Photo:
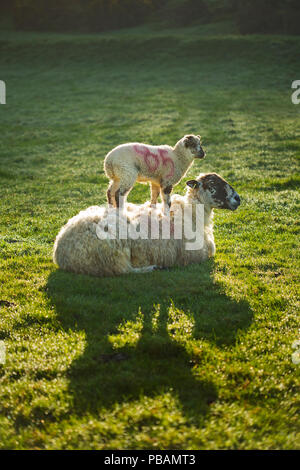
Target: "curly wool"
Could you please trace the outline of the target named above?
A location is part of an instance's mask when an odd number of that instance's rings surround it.
[[[99,239],[97,233],[97,227],[100,222],[110,231],[108,216],[108,209],[97,206],[92,206],[70,219],[60,231],[55,241],[53,258],[55,262],[62,270],[98,276],[110,276],[133,272],[145,272],[153,270],[156,266],[163,267],[171,267],[177,265],[186,265],[192,263],[198,263],[205,260],[210,256],[214,255],[215,247],[212,226],[212,211],[205,213],[204,232],[204,244],[201,250],[186,251],[186,239],[164,239],[160,238],[156,240],[150,239]],[[164,216],[161,207],[155,210],[148,204],[137,206],[128,203],[126,215],[129,224],[134,225],[141,215],[149,216],[155,211],[155,215],[161,221]],[[180,205],[183,209],[187,202],[191,202],[188,198],[175,195],[172,198],[171,210],[174,215]]]

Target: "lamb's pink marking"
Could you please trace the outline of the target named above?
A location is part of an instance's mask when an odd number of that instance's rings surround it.
[[[163,166],[167,166],[169,162],[170,165],[171,163],[171,166],[169,174],[165,176],[168,178],[172,177],[174,174],[174,163],[172,159],[168,156],[168,151],[164,149],[158,149],[159,155],[161,157]]]
[[[155,172],[157,169],[159,165],[159,160],[158,155],[151,153],[150,151],[147,147],[143,146],[139,146],[135,145],[134,148],[135,151],[144,158],[144,160],[150,172]]]
[[[160,163],[164,166],[171,165],[170,171],[168,175],[165,176],[168,178],[174,176],[174,163],[172,159],[168,155],[168,151],[164,149],[158,149],[158,155],[151,152],[148,148],[144,146],[134,145],[134,149],[136,153],[143,157],[148,169],[152,173],[156,171]]]

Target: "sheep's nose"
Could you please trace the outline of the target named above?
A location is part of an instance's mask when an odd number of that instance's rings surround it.
[[[239,206],[241,202],[240,197],[237,193],[234,198],[235,200],[238,204]]]

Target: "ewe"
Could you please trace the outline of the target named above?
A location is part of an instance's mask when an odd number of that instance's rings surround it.
[[[172,195],[171,215],[166,217],[159,209],[152,208],[149,203],[142,206],[128,204],[126,215],[122,215],[118,209],[101,208],[97,206],[90,207],[69,220],[65,226],[61,229],[55,241],[53,258],[55,263],[63,270],[97,276],[110,276],[133,272],[147,272],[159,267],[168,267],[202,262],[215,254],[215,246],[213,232],[213,209],[217,208],[235,210],[240,204],[240,197],[236,192],[225,180],[215,173],[207,173],[199,176],[197,180],[191,180],[187,182],[188,189],[185,196]],[[187,238],[183,235],[181,239],[174,238],[174,224],[178,211],[189,207],[194,209],[188,212],[190,218],[195,219],[196,207],[204,207],[203,244],[200,249],[192,250],[186,249]],[[159,239],[150,239],[132,238],[121,239],[115,229],[120,230],[120,221],[135,233],[142,216],[150,219],[152,215],[160,224]],[[169,217],[170,223],[170,239],[163,239],[161,235],[162,222]],[[111,222],[111,213],[122,218],[114,217],[117,222],[116,228]],[[98,237],[103,235],[106,231],[107,238],[103,239]],[[117,233],[117,238],[113,238],[113,233]]]
[[[163,202],[165,214],[170,206],[170,194],[173,188],[181,179],[185,174],[192,163],[194,158],[202,158],[206,155],[201,146],[200,140],[200,136],[188,135],[178,141],[174,148],[167,145],[158,146],[154,146],[138,143],[129,143],[118,146],[109,152],[105,158],[104,163],[104,169],[107,176],[110,180],[107,196],[108,204],[113,206],[123,208],[125,206],[126,198],[136,181],[143,183],[151,183],[151,205],[156,204],[159,193]]]

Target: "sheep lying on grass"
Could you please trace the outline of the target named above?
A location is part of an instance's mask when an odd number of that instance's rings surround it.
[[[101,208],[97,206],[91,207],[70,219],[60,231],[55,242],[53,259],[62,270],[98,276],[110,276],[133,272],[144,272],[151,271],[157,267],[168,267],[200,262],[215,254],[215,246],[213,232],[213,208],[220,208],[234,210],[240,205],[240,198],[234,189],[223,179],[215,173],[203,174],[196,180],[187,181],[188,188],[185,196],[172,195],[171,213],[169,217],[165,216],[160,209],[154,209],[147,203],[141,207],[128,203],[126,214],[123,219],[115,218],[119,222],[114,227],[109,218],[111,214],[120,215],[120,211],[116,209]],[[198,207],[204,208],[203,245],[200,249],[192,250],[186,250],[187,239],[184,235],[179,239],[175,239],[174,232],[174,222],[179,209],[184,211],[187,206],[194,209]],[[140,222],[142,215],[150,220],[151,216],[160,222],[159,239],[150,239],[132,238],[122,239],[119,235],[114,239],[110,237],[116,228],[120,230],[120,220],[126,223],[126,228],[133,228],[135,234],[137,226]],[[162,223],[168,217],[170,222],[170,239],[162,239],[161,230]],[[107,239],[99,238],[101,231],[101,238],[106,229]],[[191,218],[195,217],[195,209],[189,213]]]
[[[125,204],[127,196],[136,181],[143,183],[151,182],[151,205],[156,204],[159,193],[163,202],[165,213],[170,205],[170,194],[173,188],[181,179],[185,174],[192,163],[194,158],[203,158],[205,154],[201,146],[200,140],[200,136],[188,135],[178,141],[174,148],[167,145],[158,146],[154,146],[138,143],[129,143],[118,146],[109,152],[104,161],[104,169],[107,176],[110,180],[107,196],[108,203],[113,206],[123,208]]]

